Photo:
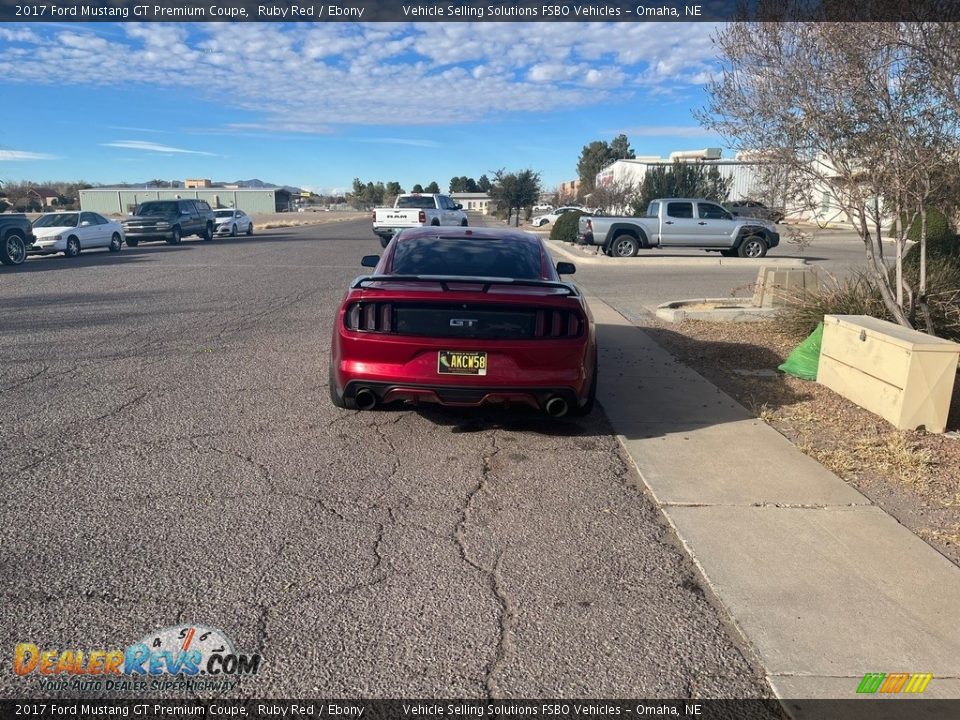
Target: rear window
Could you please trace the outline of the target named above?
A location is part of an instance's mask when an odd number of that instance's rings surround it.
[[[178,211],[176,202],[150,202],[142,204],[137,210],[136,214],[142,216],[159,216],[172,214],[176,214]]]
[[[447,238],[427,237],[401,241],[397,243],[393,261],[393,272],[397,274],[493,277],[519,279],[541,279],[541,266],[539,248],[534,243],[475,238]]]
[[[435,209],[435,203],[433,197],[429,196],[409,196],[397,198],[396,208],[415,209]]]
[[[689,202],[672,202],[667,204],[667,216],[675,218],[693,218],[693,205]]]

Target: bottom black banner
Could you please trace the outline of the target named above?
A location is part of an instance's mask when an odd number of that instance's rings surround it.
[[[252,700],[87,699],[83,700],[0,700],[0,718],[75,718],[82,720],[113,717],[136,718],[260,719],[277,720],[319,718],[324,720],[397,719],[435,720],[439,718],[496,718],[500,720],[533,717],[554,720],[596,720],[600,718],[653,718],[678,717],[711,720],[939,720],[960,719],[960,700],[941,700],[910,698],[864,698],[847,700],[782,700],[763,699],[743,700],[719,699],[693,700],[654,699],[616,700],[448,700],[288,700],[284,699]]]

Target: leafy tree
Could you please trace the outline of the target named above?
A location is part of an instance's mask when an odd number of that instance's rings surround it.
[[[494,184],[490,192],[491,197],[500,213],[505,212],[508,224],[512,217],[516,227],[519,223],[521,209],[530,206],[536,202],[540,194],[540,174],[529,169],[514,173],[500,169],[494,173]]]
[[[583,147],[577,166],[577,170],[580,183],[580,196],[592,193],[596,186],[596,177],[600,170],[615,160],[635,158],[635,154],[630,147],[628,137],[621,133],[610,143],[600,140],[594,141]]]
[[[479,178],[476,185],[477,189],[477,192],[489,193],[492,188],[492,184],[487,175],[483,173]]]
[[[716,166],[707,167],[698,163],[675,161],[672,166],[660,165],[648,168],[633,206],[634,214],[643,214],[652,199],[667,197],[702,198],[724,203],[728,198],[733,181],[732,176],[724,178]]]
[[[432,181],[425,189],[424,192],[429,193],[441,193],[439,186],[436,181]]]
[[[386,194],[395,197],[405,192],[399,182],[394,181],[386,182]]]
[[[411,191],[411,192],[416,193],[421,193],[425,192],[423,186],[418,183],[414,185]]]

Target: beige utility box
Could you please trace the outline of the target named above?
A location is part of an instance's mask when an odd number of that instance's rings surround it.
[[[789,306],[793,300],[807,292],[815,291],[818,287],[819,282],[816,270],[812,268],[779,268],[775,266],[765,266],[760,268],[754,290],[752,301],[752,306],[766,308]]]
[[[817,381],[866,409],[886,419],[899,429],[916,429],[922,426],[929,432],[943,433],[946,425],[960,353],[960,345],[886,321],[863,315],[825,315],[824,327]]]

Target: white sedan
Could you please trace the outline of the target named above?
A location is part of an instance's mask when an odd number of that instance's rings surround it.
[[[124,242],[124,232],[121,223],[105,218],[97,213],[86,211],[66,211],[43,214],[33,222],[33,233],[36,240],[28,249],[28,253],[47,255],[61,252],[68,257],[76,257],[83,250],[98,248],[105,248],[112,252],[120,251]]]
[[[254,228],[252,220],[244,211],[235,209],[218,209],[214,211],[215,219],[215,234],[220,235],[227,235],[235,237],[241,232],[249,236],[253,234]]]
[[[547,214],[532,217],[531,224],[536,227],[540,227],[549,223],[554,223],[561,215],[575,210],[583,212],[587,212],[584,208],[577,206],[563,206]]]

